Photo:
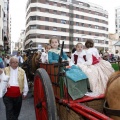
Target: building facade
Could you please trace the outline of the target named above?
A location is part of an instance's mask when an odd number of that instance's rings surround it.
[[[9,0],[4,0],[4,16],[3,27],[3,31],[4,41],[3,39],[4,43],[4,50],[6,53],[10,53],[10,47],[11,46],[10,42],[11,44],[10,39],[9,25],[10,24],[9,21]]]
[[[3,49],[3,44],[4,46],[3,41],[4,43],[3,38],[3,26],[4,12],[4,0],[0,0],[0,51],[4,50]]]
[[[115,30],[118,35],[119,35],[119,40],[120,38],[120,7],[117,7],[115,10]]]
[[[66,52],[67,52],[71,51],[72,47],[76,45],[79,41],[80,42],[84,44],[87,39],[93,39],[95,43],[95,46],[99,48],[100,49],[104,49],[108,48],[108,41],[109,43],[108,36],[108,12],[101,7],[101,6],[91,3],[86,0],[28,0],[26,8],[26,21],[25,42],[25,49],[29,49],[29,44],[32,39],[33,43],[33,47],[37,48],[39,44],[43,45],[43,47],[45,43],[49,43],[49,39],[54,36],[57,36],[60,40],[61,44],[63,40],[65,44],[64,48]]]

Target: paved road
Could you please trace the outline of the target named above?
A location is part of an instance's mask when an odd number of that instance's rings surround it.
[[[37,120],[35,118],[34,103],[33,98],[31,94],[32,93],[29,93],[27,98],[24,100],[23,101],[21,112],[19,118],[19,120]],[[5,107],[3,103],[2,99],[0,99],[0,120],[6,120],[5,113]]]

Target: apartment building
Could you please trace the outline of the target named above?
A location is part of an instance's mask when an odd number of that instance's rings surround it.
[[[4,11],[4,0],[0,0],[0,51],[3,50],[3,25]]]
[[[115,30],[118,35],[119,35],[119,40],[120,38],[120,7],[117,7],[115,10]]]
[[[26,22],[25,43],[25,49],[29,49],[29,44],[32,39],[33,43],[33,47],[36,48],[40,45],[44,46],[44,44],[49,43],[49,39],[54,36],[56,36],[60,39],[60,43],[65,42],[64,50],[67,52],[71,51],[71,48],[79,42],[80,42],[84,44],[87,39],[93,39],[95,43],[95,46],[100,49],[104,49],[108,48],[108,41],[109,43],[108,36],[108,12],[100,6],[89,2],[88,0],[28,0],[26,8]]]
[[[3,26],[3,34],[4,40],[3,38],[4,42],[4,49],[6,53],[10,53],[10,41],[9,36],[10,38],[9,29],[9,0],[4,0],[4,13]]]

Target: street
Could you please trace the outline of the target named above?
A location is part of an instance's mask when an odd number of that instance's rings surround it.
[[[32,97],[31,93],[28,93],[28,95],[26,99],[24,100],[23,101],[21,112],[19,118],[19,120],[36,120],[35,116],[34,105],[33,97]],[[5,111],[5,107],[2,99],[0,97],[0,120],[6,120]]]

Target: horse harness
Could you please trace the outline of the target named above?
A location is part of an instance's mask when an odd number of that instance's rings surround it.
[[[104,104],[103,109],[106,115],[111,115],[120,117],[120,110],[117,110],[109,108],[107,101],[105,100]],[[120,74],[119,74],[113,78],[108,84],[108,86],[116,79],[119,77],[120,77]],[[108,87],[107,86],[107,88],[108,88]]]

